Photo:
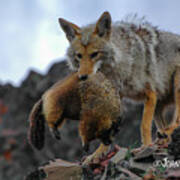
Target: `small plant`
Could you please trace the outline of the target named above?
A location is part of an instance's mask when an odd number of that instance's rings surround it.
[[[167,168],[161,165],[157,167],[157,169],[160,173],[161,174],[165,172]]]
[[[136,140],[136,142],[128,147],[128,150],[125,157],[125,160],[129,160],[132,156],[132,155],[131,151],[136,147],[137,147],[138,142]]]

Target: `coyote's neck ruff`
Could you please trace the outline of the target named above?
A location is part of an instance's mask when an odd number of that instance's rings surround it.
[[[159,30],[143,19],[136,21],[125,20],[117,23],[111,24],[111,17],[109,13],[105,11],[95,24],[92,24],[82,28],[63,19],[59,19],[60,24],[70,42],[70,46],[68,50],[68,62],[71,68],[78,71],[80,79],[85,80],[91,74],[100,71],[109,79],[113,82],[115,86],[119,91],[122,97],[128,97],[130,98],[144,101],[145,105],[143,120],[141,128],[142,132],[143,143],[148,145],[151,141],[150,132],[151,123],[157,102],[158,104],[157,108],[159,114],[162,114],[165,104],[175,100],[174,96],[178,96],[180,78],[178,74],[180,63],[180,36],[167,32]],[[161,115],[156,115],[160,120],[156,122],[163,133],[166,126]],[[180,111],[180,97],[178,102],[176,102],[176,119],[179,119]],[[145,136],[146,130],[148,135]]]

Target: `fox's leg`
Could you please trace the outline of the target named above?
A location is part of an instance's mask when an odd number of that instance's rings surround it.
[[[142,118],[141,129],[141,136],[143,145],[148,145],[152,143],[152,137],[151,132],[152,122],[153,118],[156,105],[157,97],[156,92],[153,91],[149,89],[145,91],[146,95],[146,100],[144,105],[143,120]]]
[[[110,147],[110,145],[105,145],[102,143],[101,143],[97,150],[92,154],[87,157],[83,162],[83,165],[86,165],[92,162],[98,162],[100,157],[101,157],[109,151]]]
[[[98,123],[96,117],[96,114],[94,118],[93,116],[93,112],[89,111],[85,111],[81,113],[81,116],[79,128],[79,133],[81,137],[82,143],[84,150],[88,151],[89,141],[89,137],[92,136],[94,140],[94,138],[99,138],[95,135],[99,132],[103,133],[103,130],[107,130],[111,128],[112,122],[110,118],[106,118],[98,119]],[[93,162],[98,162],[101,157],[108,152],[110,145],[104,145],[102,142],[98,148],[95,152],[87,157],[86,158],[83,163],[84,165]],[[90,123],[94,120],[94,119],[95,118],[97,123]],[[89,125],[89,129],[88,127]],[[93,127],[94,126],[96,127]]]
[[[47,98],[46,100],[45,98],[43,106],[43,111],[46,121],[51,132],[52,132],[56,139],[61,139],[60,134],[60,132],[58,130],[62,125],[64,121],[63,110],[63,108],[52,100],[52,98],[49,102]]]
[[[52,132],[55,138],[59,140],[61,139],[61,135],[59,130],[57,129],[60,129],[62,127],[63,123],[65,120],[65,119],[62,114],[61,117],[54,123],[54,127],[49,129],[52,131]]]
[[[60,140],[61,138],[60,132],[61,131],[57,130],[61,128],[63,123],[65,119],[62,114],[61,110],[59,109],[60,110],[55,112],[53,111],[48,114],[48,116],[46,116],[47,123],[50,130],[53,134],[56,139]]]

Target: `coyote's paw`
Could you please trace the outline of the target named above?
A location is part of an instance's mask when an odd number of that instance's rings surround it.
[[[170,142],[169,138],[164,138],[166,139],[157,139],[154,144],[155,144],[161,147],[162,148],[163,147],[164,148],[168,147],[169,142]]]
[[[139,147],[132,150],[131,149],[131,154],[135,155],[140,152],[144,150],[147,146],[143,145]]]
[[[164,133],[163,134],[159,132],[157,132],[157,137],[155,141],[154,140],[154,144],[162,147],[167,147],[170,141],[171,140],[170,135],[168,135]]]
[[[175,116],[173,121],[176,126],[179,126],[180,124],[180,117],[175,115]]]

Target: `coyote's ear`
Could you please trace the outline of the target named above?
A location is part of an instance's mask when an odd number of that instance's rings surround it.
[[[81,29],[76,25],[61,18],[59,18],[59,23],[61,27],[65,33],[67,38],[70,42],[74,39],[76,35],[80,34]]]
[[[101,37],[105,37],[103,38],[109,39],[111,31],[111,16],[109,12],[104,12],[99,19],[96,24],[95,31],[93,32],[97,34]]]

